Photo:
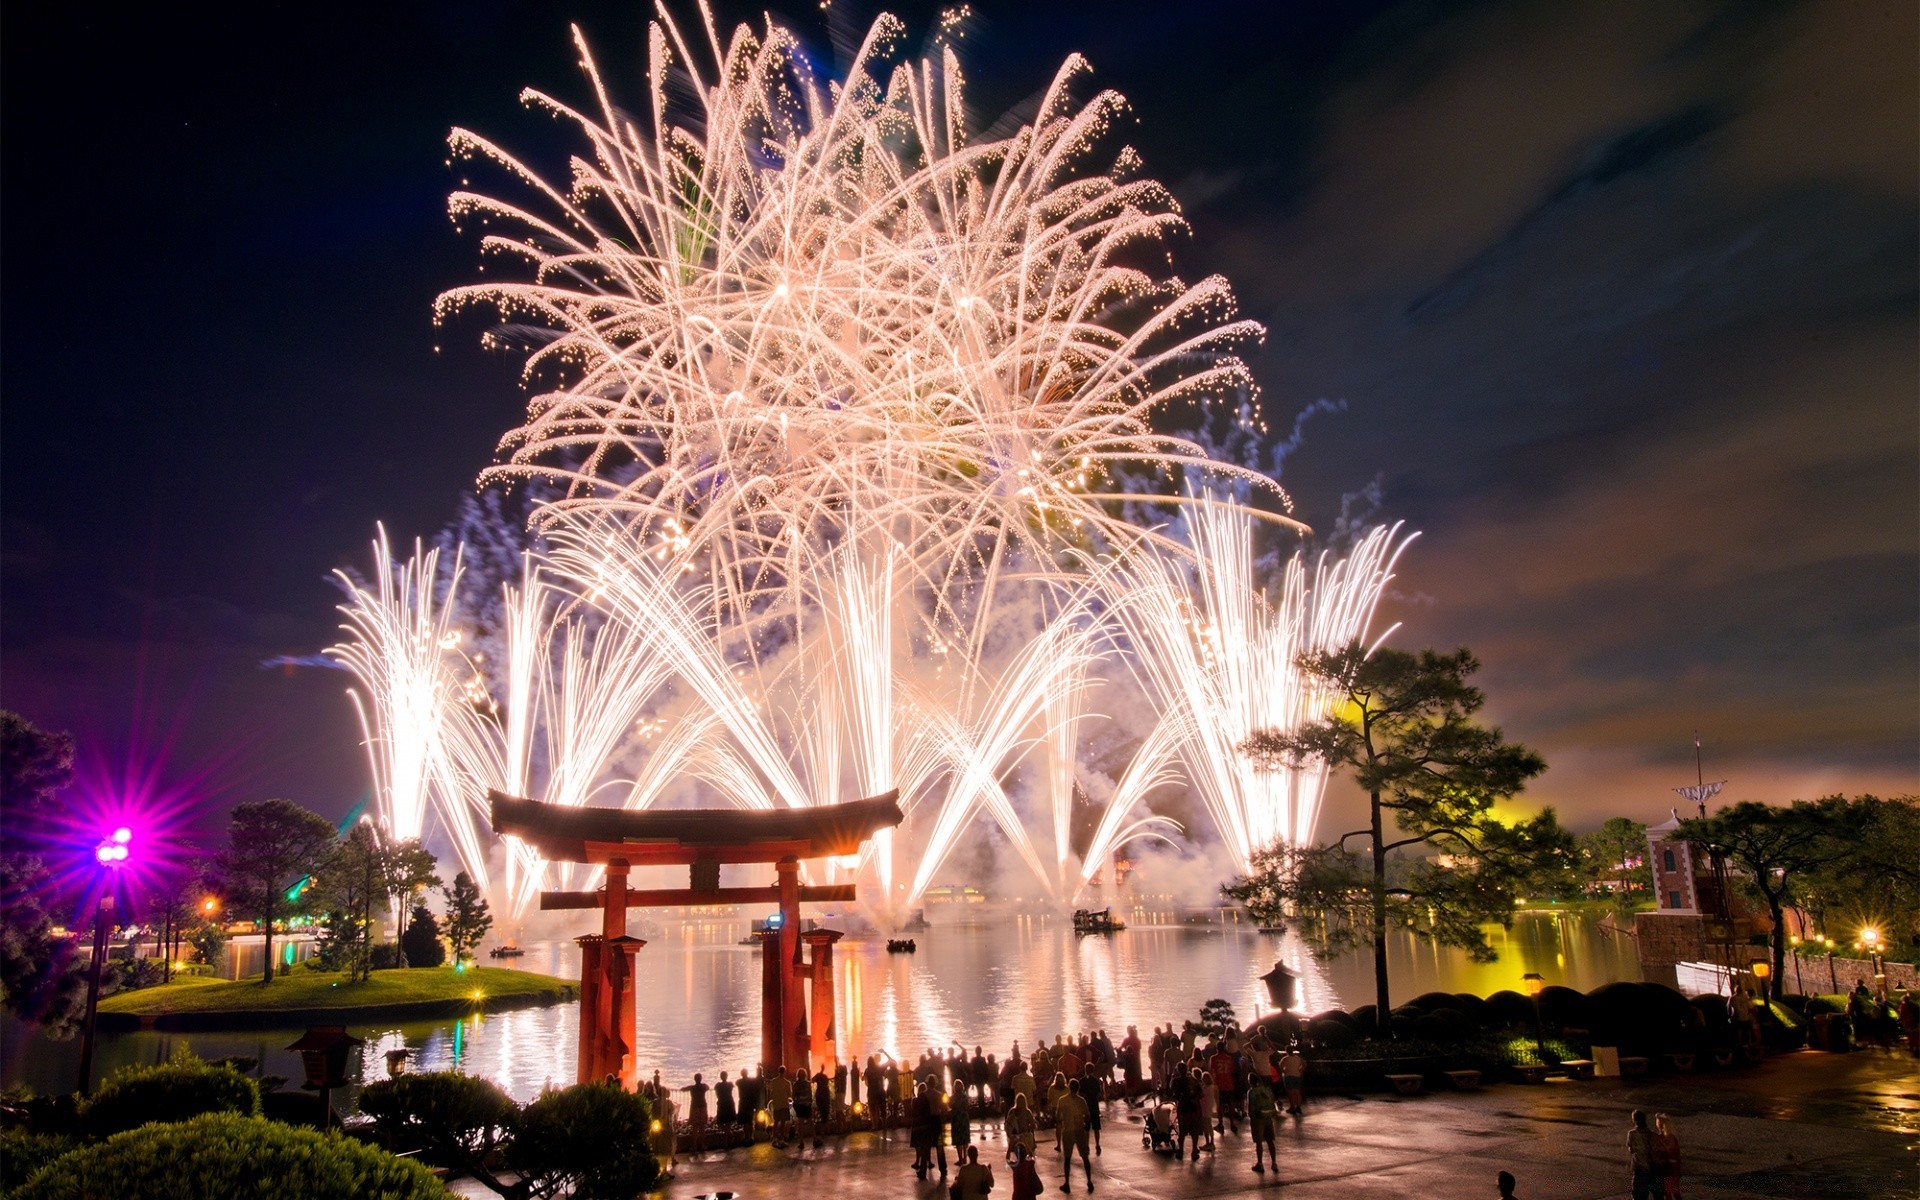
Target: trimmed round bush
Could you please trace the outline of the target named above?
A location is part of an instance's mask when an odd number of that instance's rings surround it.
[[[1487,1010],[1495,1028],[1518,1026],[1533,1026],[1535,1013],[1531,997],[1511,990],[1500,990],[1486,997]]]
[[[1542,989],[1540,1007],[1542,1018],[1549,1028],[1591,1030],[1594,1017],[1594,1006],[1585,993],[1561,985],[1550,985]]]
[[[1495,1020],[1493,1012],[1485,999],[1477,995],[1468,993],[1461,993],[1452,995],[1450,1005],[1444,1006],[1461,1013],[1478,1028],[1491,1028]]]
[[[47,1165],[11,1195],[14,1200],[250,1200],[260,1197],[300,1197],[304,1200],[443,1200],[449,1194],[427,1168],[342,1136],[286,1126],[256,1117],[219,1112],[185,1121],[149,1124],[71,1152]]]
[[[1344,1047],[1359,1039],[1358,1028],[1349,1020],[1337,1020],[1330,1016],[1323,1016],[1312,1019],[1307,1027],[1309,1037],[1318,1044],[1334,1048]]]
[[[520,1125],[507,1156],[513,1167],[541,1188],[571,1192],[581,1200],[624,1200],[653,1188],[660,1172],[651,1147],[651,1108],[646,1098],[606,1083],[588,1083],[544,1092],[521,1111]]]
[[[1454,1045],[1472,1036],[1476,1026],[1465,1016],[1452,1008],[1441,1008],[1428,1012],[1414,1020],[1415,1035],[1421,1039],[1443,1045]]]
[[[1421,1013],[1431,1012],[1438,1009],[1455,1007],[1455,999],[1452,994],[1441,992],[1429,992],[1416,997],[1402,1007],[1414,1009]]]
[[[483,1158],[506,1139],[518,1123],[519,1106],[493,1081],[450,1071],[407,1074],[369,1084],[360,1094],[359,1107],[398,1149],[423,1152],[428,1162],[445,1166],[459,1165],[461,1157]]]
[[[160,1065],[127,1067],[119,1071],[81,1108],[82,1127],[90,1138],[99,1139],[155,1121],[177,1122],[206,1113],[233,1113],[248,1117],[260,1115],[259,1089],[255,1082],[230,1066],[211,1064],[185,1056]]]

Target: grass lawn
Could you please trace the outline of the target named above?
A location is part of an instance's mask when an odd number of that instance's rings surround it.
[[[479,1005],[488,1001],[557,1002],[575,988],[574,982],[529,972],[494,967],[472,967],[456,972],[452,967],[378,970],[366,981],[348,982],[344,973],[314,971],[299,967],[263,987],[257,977],[235,982],[190,976],[168,984],[120,993],[99,1001],[100,1012],[148,1016],[178,1013],[305,1011],[470,1000]]]

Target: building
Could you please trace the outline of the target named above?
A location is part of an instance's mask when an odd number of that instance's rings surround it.
[[[1754,956],[1753,942],[1768,932],[1768,920],[1749,913],[1737,892],[1729,885],[1725,866],[1691,844],[1676,837],[1680,821],[1676,810],[1670,810],[1670,820],[1647,828],[1649,858],[1657,909],[1636,915],[1634,929],[1643,979],[1679,987],[1684,979],[1694,985],[1682,990],[1702,991],[1702,980],[1714,980],[1714,990],[1726,990]]]

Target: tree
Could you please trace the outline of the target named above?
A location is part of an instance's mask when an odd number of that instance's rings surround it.
[[[1581,835],[1578,840],[1583,870],[1588,880],[1595,884],[1605,881],[1618,881],[1622,886],[1610,894],[1622,911],[1627,911],[1635,903],[1652,895],[1652,878],[1645,824],[1625,817],[1614,817],[1606,820],[1599,830]]]
[[[1823,866],[1840,862],[1852,853],[1861,821],[1840,796],[1809,802],[1800,800],[1781,808],[1749,800],[1722,808],[1710,817],[1683,819],[1676,830],[1676,837],[1722,858],[1743,875],[1743,887],[1766,907],[1771,920],[1769,993],[1776,1000],[1782,995],[1786,907],[1793,903],[1802,878]]]
[[[335,839],[334,827],[323,818],[287,800],[277,799],[236,805],[229,822],[230,848],[217,858],[224,890],[234,911],[255,916],[263,929],[265,957],[262,985],[270,984],[274,975],[273,946],[273,923],[294,909],[297,901],[288,892],[325,860]]]
[[[437,863],[431,854],[424,849],[417,838],[385,845],[380,862],[387,894],[393,898],[393,912],[405,914],[413,907],[410,902],[416,893],[425,888],[438,888],[442,885],[436,871]],[[409,965],[405,942],[403,937],[400,941],[400,967]]]
[[[39,1023],[54,1037],[67,1037],[76,1029],[84,1004],[84,971],[68,940],[56,935],[54,878],[38,854],[49,847],[49,836],[60,812],[58,794],[71,782],[74,752],[71,735],[47,733],[12,711],[0,711],[0,1000],[6,1008]]]
[[[389,851],[381,845],[372,824],[360,821],[350,829],[315,872],[310,892],[312,907],[323,915],[324,954],[328,968],[348,967],[351,978],[365,978],[371,958],[371,938],[376,916],[386,913],[388,902]]]
[[[1334,715],[1293,732],[1258,730],[1240,748],[1268,770],[1314,760],[1347,771],[1369,798],[1370,825],[1291,859],[1269,859],[1269,867],[1298,867],[1295,877],[1234,881],[1227,894],[1255,883],[1287,896],[1297,912],[1322,905],[1322,945],[1336,952],[1370,942],[1373,951],[1377,1009],[1384,1030],[1390,1002],[1386,932],[1392,925],[1467,951],[1479,962],[1496,957],[1482,925],[1510,924],[1516,896],[1572,885],[1575,845],[1550,808],[1528,820],[1504,822],[1492,812],[1496,801],[1513,797],[1546,766],[1538,755],[1473,720],[1485,696],[1466,681],[1480,665],[1464,647],[1450,654],[1381,650],[1371,655],[1355,644],[1342,650],[1302,656],[1301,669],[1346,701]],[[1436,855],[1409,863],[1394,863],[1394,856],[1417,849]],[[1369,852],[1363,860],[1345,847],[1352,838],[1364,839]],[[1388,837],[1387,815],[1402,837]]]
[[[1849,855],[1806,872],[1796,887],[1798,904],[1813,914],[1823,931],[1843,923],[1858,927],[1876,926],[1889,956],[1911,958],[1920,930],[1920,797],[1908,795],[1884,798],[1863,794],[1845,802],[1851,836]]]
[[[452,950],[456,964],[468,956],[493,925],[487,903],[466,871],[456,873],[452,887],[444,889],[447,902],[447,910],[444,931]]]
[[[445,949],[441,942],[439,923],[423,903],[412,908],[411,918],[399,942],[405,958],[404,965],[415,967],[437,967],[445,962]]]
[[[74,744],[70,734],[46,732],[13,711],[0,710],[0,849],[10,854],[29,854],[41,851],[61,811],[56,795],[73,780]]]

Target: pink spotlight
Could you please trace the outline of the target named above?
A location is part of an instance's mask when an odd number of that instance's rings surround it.
[[[112,840],[122,846],[129,844],[133,835],[130,827],[122,826],[113,830]]]
[[[96,860],[103,865],[110,865],[116,860],[115,851],[120,848],[109,844],[103,844],[96,848]]]

